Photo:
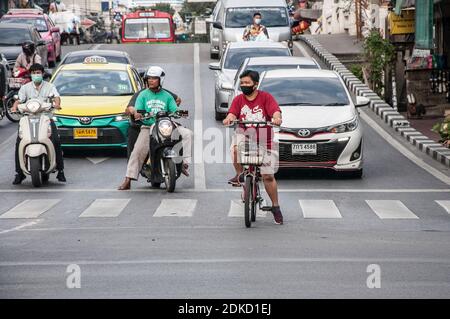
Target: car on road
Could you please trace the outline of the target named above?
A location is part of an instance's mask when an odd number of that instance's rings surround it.
[[[31,25],[35,27],[47,44],[47,48],[48,54],[47,58],[50,67],[54,67],[60,60],[62,55],[61,40],[60,30],[55,25],[48,15],[43,13],[41,10],[33,9],[12,9],[0,19],[0,23],[19,23]]]
[[[61,139],[61,143],[64,148],[127,148],[127,132],[129,125],[128,118],[124,115],[124,111],[133,94],[143,88],[143,83],[137,71],[133,66],[128,64],[110,63],[103,57],[95,56],[85,58],[84,63],[64,64],[57,69],[51,80],[61,96],[61,102],[62,110],[56,112],[54,119]]]
[[[289,56],[291,57],[258,57],[246,58],[237,71],[234,80],[233,90],[229,97],[228,105],[230,105],[233,100],[235,96],[241,94],[239,77],[244,71],[249,70],[257,71],[260,75],[264,72],[269,70],[280,69],[320,69],[320,66],[315,59],[311,58]]]
[[[225,0],[218,0],[210,18],[206,21],[209,22],[210,49],[210,58],[212,59],[216,59],[220,57],[219,40],[219,29],[215,28],[214,27],[212,23],[217,22],[218,16],[218,15]]]
[[[60,64],[60,65],[78,63],[83,63],[86,58],[92,56],[99,56],[103,57],[110,63],[117,63],[135,65],[128,53],[123,51],[111,50],[81,50],[77,51],[71,52],[65,55]]]
[[[309,169],[314,168],[329,169],[361,178],[363,170],[363,131],[358,114],[357,107],[368,106],[369,100],[364,97],[357,97],[354,104],[348,90],[340,77],[336,72],[327,70],[272,70],[263,73],[258,89],[271,93],[279,104],[283,115],[283,126],[275,130],[275,139],[279,147],[279,169]]]
[[[45,68],[49,65],[47,60],[48,54],[47,44],[35,27],[27,24],[9,23],[0,23],[0,53],[4,54],[5,57],[11,70],[14,66],[16,59],[22,51],[21,44],[29,40],[33,41],[35,44],[37,53],[42,57],[42,64]]]
[[[244,31],[247,26],[253,23],[253,15],[258,12],[262,14],[262,23],[267,29],[271,41],[280,42],[284,42],[288,47],[292,49],[292,41],[291,26],[288,11],[285,0],[224,0],[223,4],[218,11],[216,20],[213,24],[213,27],[218,30],[219,55],[221,56],[229,43],[243,41],[242,37]]]
[[[220,62],[210,63],[209,66],[210,69],[216,71],[215,90],[215,116],[216,120],[222,119],[228,111],[228,99],[233,90],[233,81],[239,67],[246,58],[251,57],[278,56],[291,56],[291,52],[288,47],[281,43],[275,42],[235,42],[229,44],[222,57]]]

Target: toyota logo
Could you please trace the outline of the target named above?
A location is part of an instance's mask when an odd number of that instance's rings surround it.
[[[306,129],[301,129],[298,131],[298,135],[304,137],[306,137],[310,135],[311,134],[310,130]]]
[[[91,123],[92,119],[89,117],[82,117],[80,118],[79,119],[79,120],[81,124],[85,124],[86,125]]]

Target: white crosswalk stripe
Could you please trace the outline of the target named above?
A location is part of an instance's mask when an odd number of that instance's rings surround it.
[[[190,217],[192,216],[197,204],[197,200],[189,199],[163,199],[153,216],[156,217]]]
[[[369,206],[380,219],[419,219],[419,217],[417,216],[404,205],[401,201],[395,200],[366,200],[366,202]]]
[[[96,199],[79,217],[83,218],[90,217],[115,217],[119,216],[122,211],[123,211],[130,201],[132,199]]]
[[[450,200],[446,200],[442,201],[438,200],[436,202],[441,206],[450,214]]]
[[[244,217],[244,203],[240,200],[231,200],[228,215],[228,217]],[[256,216],[261,218],[266,217],[267,213],[268,212],[262,211],[260,211],[258,207]]]
[[[27,219],[40,217],[39,216],[49,210],[54,206],[61,200],[57,199],[34,199],[32,200],[26,200],[22,202],[16,206],[0,216],[1,219],[16,219],[25,218]]]
[[[335,204],[333,200],[299,200],[299,202],[304,218],[317,218],[330,219],[343,218],[339,210]]]

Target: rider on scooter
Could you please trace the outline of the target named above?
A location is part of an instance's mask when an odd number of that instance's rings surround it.
[[[150,132],[155,122],[155,117],[158,112],[163,111],[173,113],[177,111],[177,105],[174,98],[169,93],[162,89],[165,76],[165,72],[161,67],[153,66],[146,71],[145,80],[149,88],[139,94],[132,115],[137,122],[144,117],[139,111],[143,111],[155,114],[152,118],[143,120],[143,124],[137,140],[128,162],[126,176],[124,182],[119,186],[118,190],[126,190],[130,189],[132,180],[137,180],[140,171],[150,151]],[[183,153],[185,157],[183,167],[182,173],[187,176],[189,175],[188,170],[188,165],[190,160],[192,137],[192,131],[181,126],[178,126],[177,129],[182,138]]]
[[[19,100],[16,100],[12,108],[12,112],[17,112],[19,104],[35,98],[44,100],[50,97],[54,97],[54,105],[57,110],[61,110],[59,93],[58,92],[53,84],[43,80],[44,68],[41,64],[33,64],[30,68],[30,70],[32,81],[22,86],[19,91]],[[63,169],[64,169],[63,156],[60,142],[56,125],[52,120],[51,123],[51,138],[55,147],[56,159],[56,169],[58,170],[57,179],[61,182],[66,182]],[[15,185],[20,184],[26,177],[22,171],[20,165],[18,153],[19,144],[21,139],[17,137],[15,152],[15,165],[16,175],[13,184]]]
[[[17,77],[16,73],[20,72],[20,68],[24,69],[29,71],[30,67],[35,64],[41,64],[41,57],[37,54],[34,42],[30,40],[26,40],[22,45],[22,51],[17,58],[17,59],[14,66],[13,71],[14,76]]]

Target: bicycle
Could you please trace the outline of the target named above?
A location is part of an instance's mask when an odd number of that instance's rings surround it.
[[[238,144],[237,157],[237,162],[243,166],[244,184],[242,196],[244,203],[244,216],[245,226],[250,229],[251,223],[256,221],[256,212],[258,206],[261,211],[272,211],[272,206],[263,206],[264,199],[261,195],[260,188],[261,175],[260,168],[263,164],[265,154],[266,150],[261,148],[256,142],[247,139]],[[250,121],[246,121],[234,120],[233,125],[241,124],[242,125],[255,125],[256,130],[261,126],[273,126],[272,122]]]

